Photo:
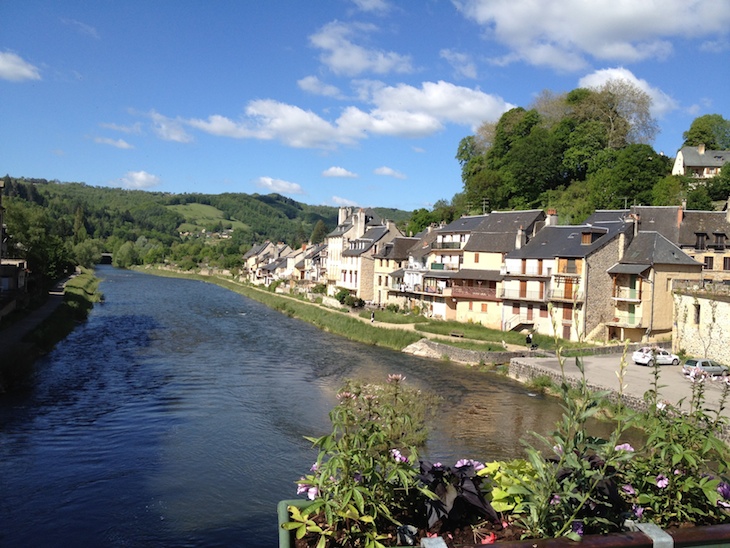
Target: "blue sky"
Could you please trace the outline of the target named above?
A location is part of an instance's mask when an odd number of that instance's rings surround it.
[[[378,206],[414,210],[462,191],[459,166],[454,158],[460,139],[513,106],[528,106],[539,91],[564,92],[580,86],[599,86],[609,78],[627,78],[650,94],[661,131],[652,146],[673,157],[694,117],[715,112],[730,120],[730,3],[726,0],[321,0],[155,0],[99,1],[0,0],[0,170],[2,174],[178,193],[279,193],[308,204]]]

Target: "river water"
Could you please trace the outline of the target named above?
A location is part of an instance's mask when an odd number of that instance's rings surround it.
[[[306,472],[317,456],[303,436],[319,436],[328,432],[328,412],[336,402],[336,392],[347,377],[383,382],[389,373],[404,373],[409,384],[441,394],[445,402],[434,421],[425,456],[448,463],[464,457],[485,460],[508,458],[521,454],[521,440],[529,430],[545,432],[553,426],[561,409],[554,403],[531,394],[522,386],[497,375],[438,360],[427,360],[349,341],[280,314],[242,296],[203,282],[164,278],[100,266],[105,302],[96,306],[87,320],[37,364],[26,389],[0,396],[0,546],[221,546],[272,547],[277,543],[276,502],[295,497],[296,479]]]

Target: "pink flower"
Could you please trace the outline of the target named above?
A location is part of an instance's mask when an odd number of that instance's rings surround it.
[[[408,458],[401,453],[398,449],[391,449],[391,454],[396,461],[399,462],[407,463],[408,462]]]
[[[661,474],[659,474],[656,478],[656,485],[661,489],[662,489],[666,488],[669,484],[669,480],[665,475]]]
[[[622,443],[624,444],[617,445],[615,448],[616,451],[622,451],[633,452],[635,451],[633,447],[628,443]]]

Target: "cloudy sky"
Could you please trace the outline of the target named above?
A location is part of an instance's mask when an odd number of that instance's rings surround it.
[[[597,86],[610,78],[626,78],[651,94],[661,132],[652,146],[673,157],[694,117],[715,112],[730,120],[730,1],[724,0],[154,0],[96,1],[0,0],[0,170],[2,174],[178,193],[280,193],[308,204],[379,206],[413,210],[450,197],[463,189],[455,156],[459,140],[514,106],[528,106],[540,90],[567,91],[583,86]]]

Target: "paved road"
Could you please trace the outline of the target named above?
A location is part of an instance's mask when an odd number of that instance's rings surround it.
[[[682,373],[681,365],[677,366],[660,366],[659,394],[661,400],[677,405],[684,398],[682,409],[688,410],[692,395],[692,384]],[[583,359],[586,378],[589,384],[611,390],[618,390],[619,384],[617,375],[620,368],[621,355],[609,355],[587,357]],[[628,363],[625,370],[624,381],[625,393],[636,398],[642,398],[645,392],[653,388],[653,368],[635,365],[627,355]],[[730,381],[730,377],[715,377],[714,380],[705,381],[706,408],[718,410],[725,383]],[[520,358],[521,362],[532,364],[558,372],[560,368],[557,358]],[[575,358],[567,358],[565,364],[566,374],[579,379],[580,374],[575,364]],[[723,416],[730,418],[730,413],[727,408],[722,412]]]

